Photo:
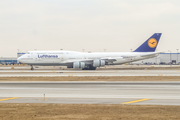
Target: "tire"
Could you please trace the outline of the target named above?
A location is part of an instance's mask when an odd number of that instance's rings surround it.
[[[96,67],[91,66],[90,65],[89,70],[96,70]]]

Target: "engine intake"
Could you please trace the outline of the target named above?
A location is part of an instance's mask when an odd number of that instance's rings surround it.
[[[105,66],[105,61],[103,60],[98,59],[93,61],[93,65],[94,67],[98,67]]]
[[[85,68],[85,63],[83,62],[75,62],[74,61],[73,66],[74,69]]]

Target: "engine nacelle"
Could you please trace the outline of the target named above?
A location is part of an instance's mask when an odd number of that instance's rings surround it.
[[[73,66],[74,69],[85,68],[85,63],[83,62],[75,62],[74,61]]]
[[[104,60],[100,60],[98,59],[93,61],[93,65],[94,67],[98,67],[105,66],[105,61]]]

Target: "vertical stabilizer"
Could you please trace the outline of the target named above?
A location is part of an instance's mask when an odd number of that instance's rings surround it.
[[[132,52],[155,52],[157,46],[162,33],[155,33],[148,39],[140,46],[134,51]]]

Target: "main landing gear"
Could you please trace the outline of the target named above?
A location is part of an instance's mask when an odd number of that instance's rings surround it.
[[[96,67],[94,67],[91,65],[88,66],[82,69],[83,70],[96,70]]]
[[[31,64],[31,70],[34,70],[33,66]]]

